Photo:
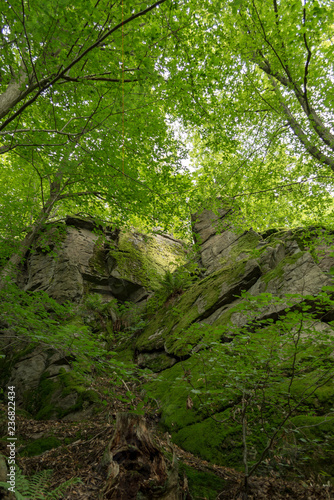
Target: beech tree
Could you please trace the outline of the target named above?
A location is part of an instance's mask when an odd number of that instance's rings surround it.
[[[1,13],[1,22],[0,139],[3,196],[1,204],[3,236],[18,237],[27,232],[26,236],[2,273],[3,278],[18,264],[45,222],[62,208],[97,212],[109,206],[114,222],[125,221],[132,212],[154,224],[172,218],[179,206],[170,202],[188,183],[178,179],[181,169],[177,145],[168,130],[162,105],[163,97],[159,91],[159,80],[163,79],[159,59],[170,34],[168,22],[171,6],[161,0],[154,3],[140,1],[134,8],[127,2],[116,4],[105,0],[94,2],[89,0],[75,3],[64,0],[35,0],[31,2],[14,0],[5,3]]]
[[[165,226],[219,197],[226,204],[236,204],[253,219],[259,214],[262,226],[309,220],[314,213],[331,218],[333,170],[333,127],[332,70],[334,13],[330,1],[322,0],[303,3],[296,0],[235,0],[231,1],[205,0],[166,1],[114,4],[104,0],[71,3],[67,0],[6,1],[1,12],[0,146],[2,171],[1,235],[18,241],[28,234],[12,255],[11,264],[16,267],[43,224],[51,217],[71,211],[101,214],[108,210],[112,220],[121,225],[134,213],[149,224]],[[166,124],[180,121],[190,133],[196,170],[192,180],[182,168],[181,161],[184,150]]]
[[[259,203],[262,213],[265,202],[269,210],[280,192],[287,195],[291,205],[302,204],[301,211],[312,213],[316,205],[322,206],[322,212],[326,212],[332,200],[328,195],[332,190],[334,164],[333,105],[333,59],[334,15],[332,2],[325,0],[306,2],[295,0],[235,0],[228,2],[204,2],[193,14],[193,22],[177,34],[177,56],[170,63],[175,85],[186,89],[187,107],[183,108],[183,123],[192,134],[194,165],[202,169],[197,175],[197,185],[204,187],[200,180],[205,178],[207,190],[221,196],[229,203],[248,204],[252,193],[258,197],[252,204],[252,214],[262,193],[268,193],[264,201]]]

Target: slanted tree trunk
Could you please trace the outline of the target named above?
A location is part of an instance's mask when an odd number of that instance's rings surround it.
[[[175,458],[171,462],[165,457],[160,449],[156,446],[146,425],[144,417],[128,413],[118,413],[116,419],[116,429],[114,435],[107,448],[100,466],[106,469],[107,477],[102,498],[110,500],[134,500],[138,498],[145,500],[159,499],[164,500],[182,500],[186,498],[192,498],[180,487],[178,472]]]
[[[30,232],[26,236],[22,242],[17,252],[11,256],[11,257],[0,273],[0,291],[4,289],[8,281],[15,282],[21,265],[28,251],[32,246],[41,229],[48,219],[53,208],[59,197],[60,187],[57,193],[52,193],[34,224],[33,224]]]

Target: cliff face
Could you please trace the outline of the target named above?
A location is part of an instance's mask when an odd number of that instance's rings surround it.
[[[184,261],[185,251],[181,242],[169,236],[160,235],[150,236],[134,232],[125,233],[110,227],[103,228],[91,220],[68,216],[63,224],[56,225],[50,224],[41,235],[27,258],[25,270],[21,274],[21,285],[26,291],[43,290],[59,302],[68,301],[78,303],[89,293],[100,294],[105,302],[114,298],[136,302],[141,300],[158,287],[160,279],[166,270],[173,270]]]
[[[28,258],[20,279],[21,287],[28,291],[43,290],[59,302],[69,301],[78,306],[77,321],[91,329],[98,343],[102,340],[118,359],[135,361],[138,367],[151,370],[152,378],[144,387],[145,392],[160,405],[161,417],[160,423],[178,445],[214,463],[241,468],[246,459],[250,466],[260,460],[263,471],[266,466],[261,456],[270,440],[275,449],[276,459],[269,452],[265,459],[278,461],[277,469],[301,467],[334,476],[333,462],[334,422],[329,416],[334,404],[333,322],[334,318],[332,295],[334,262],[333,247],[334,235],[322,228],[299,228],[294,230],[270,231],[261,235],[252,230],[239,233],[228,223],[228,210],[221,210],[217,215],[207,210],[193,216],[193,228],[198,250],[191,264],[186,264],[186,252],[183,243],[167,235],[146,236],[136,232],[123,233],[111,228],[98,227],[91,221],[69,216],[63,226],[51,225],[41,236]],[[18,403],[41,418],[81,418],[96,410],[98,399],[95,393],[73,374],[71,359],[56,350],[33,346],[11,354],[2,340],[6,356],[3,382],[19,386]],[[45,402],[31,400],[34,390],[45,395]],[[127,340],[119,343],[115,334],[121,329]]]
[[[150,395],[161,402],[161,421],[178,445],[210,461],[239,468],[246,455],[250,464],[257,463],[270,440],[274,443],[278,469],[289,471],[301,465],[298,456],[307,455],[309,471],[325,470],[330,476],[334,474],[331,446],[334,442],[334,424],[329,415],[334,402],[334,384],[333,271],[334,267],[333,242],[334,235],[321,228],[299,228],[294,230],[270,231],[262,235],[250,230],[238,235],[228,224],[226,217],[228,211],[221,210],[218,216],[208,211],[193,216],[195,236],[199,244],[200,262],[205,275],[181,294],[173,297],[156,313],[136,341],[137,358],[142,365],[160,372],[158,379],[147,384],[146,389]],[[173,360],[173,366],[166,368],[165,357]],[[320,460],[318,453],[320,449],[325,453]]]
[[[65,223],[48,225],[27,256],[24,268],[19,278],[19,286],[27,292],[43,291],[60,303],[71,303],[77,312],[73,318],[63,318],[69,328],[69,335],[80,336],[82,329],[90,331],[98,344],[103,336],[103,345],[113,343],[113,333],[120,321],[117,312],[117,304],[129,303],[141,309],[148,298],[157,288],[165,272],[173,270],[185,261],[186,252],[183,243],[167,235],[146,235],[135,232],[121,232],[114,228],[97,226],[94,221],[75,217],[67,217]],[[86,408],[85,415],[89,414],[98,398],[81,377],[76,377],[71,368],[73,359],[57,349],[19,341],[15,327],[8,327],[5,322],[0,334],[1,347],[6,356],[2,361],[1,382],[17,386],[17,404],[41,418],[82,418],[82,408]],[[105,308],[102,314],[98,307]]]

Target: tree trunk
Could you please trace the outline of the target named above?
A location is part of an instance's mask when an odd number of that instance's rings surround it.
[[[106,470],[107,477],[102,498],[110,500],[134,500],[138,498],[145,500],[159,499],[164,500],[181,500],[185,498],[191,498],[180,486],[175,457],[170,463],[153,441],[151,435],[146,426],[144,417],[128,413],[118,413],[116,419],[116,427],[114,435],[108,446],[101,462],[100,467]]]
[[[0,292],[4,289],[9,281],[14,282],[16,281],[20,266],[22,263],[28,251],[31,247],[40,231],[43,226],[47,221],[52,210],[59,197],[59,189],[58,192],[53,194],[49,199],[45,205],[36,221],[33,225],[31,231],[29,232],[21,243],[19,250],[14,254],[13,254],[0,273]]]

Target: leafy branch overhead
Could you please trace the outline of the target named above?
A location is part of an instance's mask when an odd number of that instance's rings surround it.
[[[328,0],[302,4],[296,0],[230,2],[187,0],[183,2],[142,2],[135,7],[87,0],[79,3],[51,0],[31,3],[16,0],[4,5],[1,14],[0,144],[2,173],[1,234],[12,241],[28,234],[3,273],[4,278],[14,271],[43,225],[50,219],[63,217],[67,212],[84,212],[111,219],[119,226],[139,221],[146,227],[161,227],[189,233],[189,213],[216,201],[240,208],[244,218],[241,224],[262,227],[325,221],[330,224],[332,213],[333,153],[333,106],[330,61],[333,54],[333,9]],[[188,150],[193,172],[188,171],[182,163]]]

